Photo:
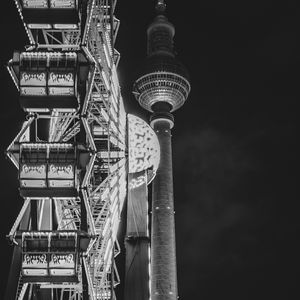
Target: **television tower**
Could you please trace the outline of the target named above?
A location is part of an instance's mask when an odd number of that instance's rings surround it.
[[[148,26],[147,33],[148,40],[147,47],[147,58],[146,63],[133,87],[133,93],[141,106],[152,113],[150,120],[150,124],[157,134],[160,145],[161,153],[160,164],[155,178],[153,182],[152,207],[151,240],[151,270],[150,274],[151,288],[151,300],[173,300],[177,299],[177,283],[176,260],[174,206],[173,189],[171,130],[174,125],[174,119],[172,112],[181,107],[185,102],[190,91],[189,77],[185,68],[175,57],[173,42],[175,31],[174,25],[170,23],[165,15],[166,5],[163,0],[158,0],[156,4],[156,15],[152,23]]]

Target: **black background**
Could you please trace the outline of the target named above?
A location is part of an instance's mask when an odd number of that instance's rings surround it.
[[[235,300],[283,298],[281,299],[299,299],[299,277],[298,216],[296,192],[296,143],[296,105],[299,100],[299,10],[297,13],[296,1],[236,1],[232,0],[190,1],[169,0],[167,10],[168,19],[176,26],[175,46],[178,58],[188,69],[191,77],[192,91],[185,105],[175,113],[175,126],[173,130],[173,153],[179,295],[181,299],[217,300],[221,298]],[[1,144],[0,153],[1,179],[0,237],[1,253],[1,295],[5,287],[12,250],[5,239],[19,211],[22,201],[18,194],[17,171],[10,161],[5,159],[4,152],[19,130],[25,117],[18,104],[17,92],[5,68],[6,62],[11,58],[14,49],[22,50],[28,41],[13,1],[1,1],[1,55],[0,78],[1,88],[0,124]],[[154,0],[118,0],[116,15],[122,21],[115,47],[122,53],[118,71],[126,110],[148,120],[149,115],[139,107],[131,93],[131,89],[139,66],[143,63],[146,53],[146,28],[154,16]]]

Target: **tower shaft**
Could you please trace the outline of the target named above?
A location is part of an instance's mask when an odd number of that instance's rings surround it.
[[[169,120],[161,118],[152,123],[160,144],[161,152],[160,165],[153,183],[152,208],[151,250],[151,300],[173,300],[177,299],[177,282],[176,259],[175,234],[174,204],[173,191],[172,153],[171,140],[171,125]]]

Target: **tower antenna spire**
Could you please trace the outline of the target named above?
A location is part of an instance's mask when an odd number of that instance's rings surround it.
[[[156,4],[155,8],[158,14],[159,13],[163,13],[166,9],[166,4],[164,0],[157,0],[157,4]]]

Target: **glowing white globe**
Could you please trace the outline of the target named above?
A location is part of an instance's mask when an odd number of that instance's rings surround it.
[[[130,114],[128,114],[128,137],[129,159],[129,173],[134,173],[150,169],[154,175],[159,165],[160,157],[160,147],[158,139],[154,131],[145,121],[140,118]],[[152,177],[150,180],[153,180],[153,175]],[[149,177],[148,179],[148,184],[149,182]]]

